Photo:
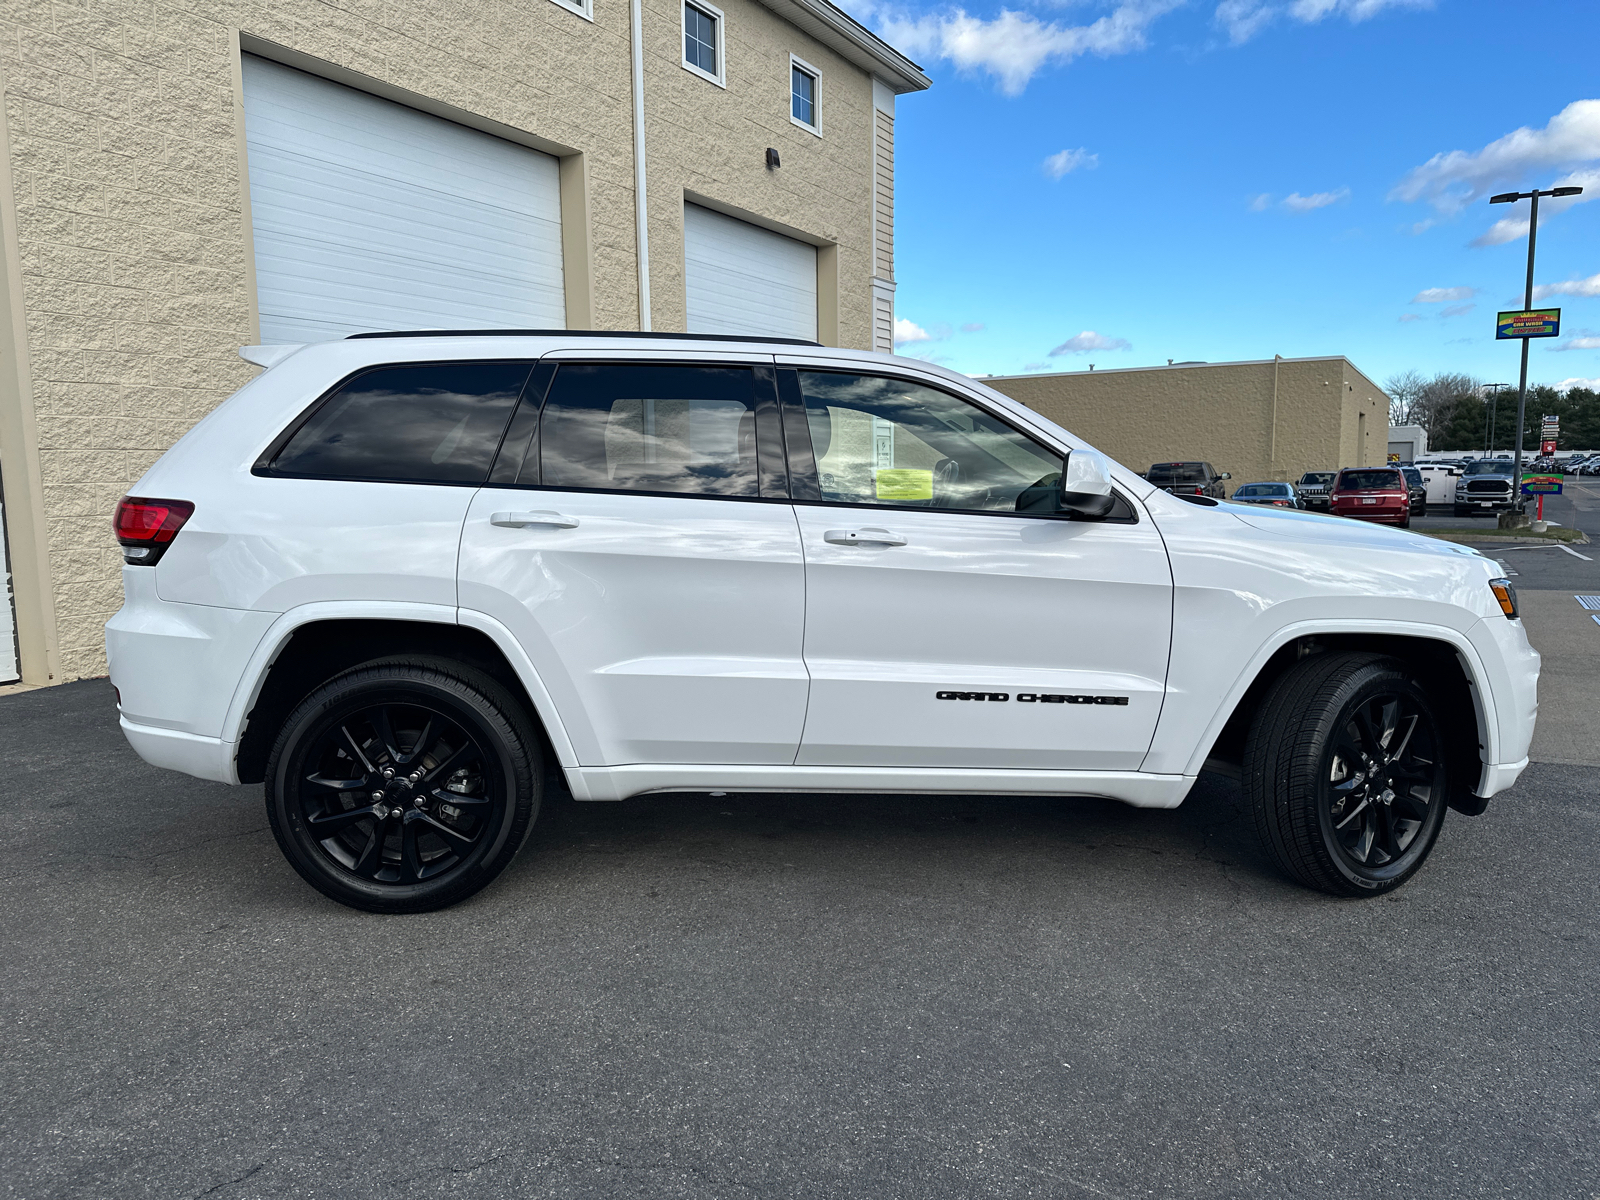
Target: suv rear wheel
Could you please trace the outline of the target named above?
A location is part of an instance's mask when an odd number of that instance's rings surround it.
[[[1285,871],[1308,886],[1338,896],[1374,896],[1395,889],[1419,869],[1437,838],[1446,809],[1447,781],[1443,736],[1427,693],[1402,662],[1377,654],[1331,653],[1305,660],[1286,673],[1266,695],[1245,743],[1242,786],[1263,840]]]
[[[530,832],[539,807],[542,766],[539,741],[518,703],[489,676],[443,659],[386,659],[360,666],[316,688],[285,721],[266,767],[266,807],[275,837],[294,869],[315,888],[341,903],[375,912],[420,912],[446,907],[482,889],[506,867]]]

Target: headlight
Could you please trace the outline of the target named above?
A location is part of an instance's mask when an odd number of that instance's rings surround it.
[[[1509,619],[1517,619],[1519,615],[1517,599],[1515,589],[1505,577],[1489,580],[1489,585],[1504,615]]]

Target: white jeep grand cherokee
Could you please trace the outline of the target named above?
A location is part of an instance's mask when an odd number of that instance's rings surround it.
[[[343,903],[380,912],[434,909],[474,893],[502,871],[531,830],[548,761],[582,801],[669,791],[878,792],[1102,796],[1145,807],[1178,806],[1204,767],[1237,773],[1266,845],[1294,878],[1335,895],[1372,896],[1399,886],[1429,854],[1448,806],[1473,815],[1523,771],[1535,718],[1537,666],[1508,584],[1474,551],[1362,522],[1166,495],[1019,404],[967,378],[917,361],[777,340],[509,331],[362,336],[295,349],[207,416],[146,474],[117,509],[127,602],[107,627],[108,650],[126,736],[145,761],[230,784],[264,782],[269,821],[288,860],[310,884]]]

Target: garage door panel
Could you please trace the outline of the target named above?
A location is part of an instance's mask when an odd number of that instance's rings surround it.
[[[685,205],[685,246],[687,330],[693,332],[795,337],[811,340],[817,337],[817,254],[816,247],[699,206]]]
[[[268,61],[246,55],[244,66],[251,197],[263,342],[300,342],[372,330],[427,327],[564,327],[565,321],[558,162],[551,156]]]

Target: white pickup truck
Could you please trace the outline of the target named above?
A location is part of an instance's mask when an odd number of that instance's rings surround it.
[[[1426,859],[1448,808],[1474,815],[1524,770],[1535,717],[1538,658],[1523,633],[1514,592],[1489,559],[1463,547],[1357,521],[1166,494],[1026,408],[966,377],[909,359],[777,340],[527,331],[364,335],[333,343],[252,350],[270,368],[207,416],[148,471],[117,509],[126,601],[106,630],[123,731],[146,761],[226,784],[264,783],[267,815],[286,857],[309,883],[343,903],[380,912],[434,909],[476,892],[505,868],[536,820],[545,770],[560,770],[576,799],[600,801],[670,791],[974,793],[1110,797],[1137,806],[1176,807],[1207,767],[1237,774],[1266,845],[1293,878],[1333,894],[1371,897],[1401,885]]]

